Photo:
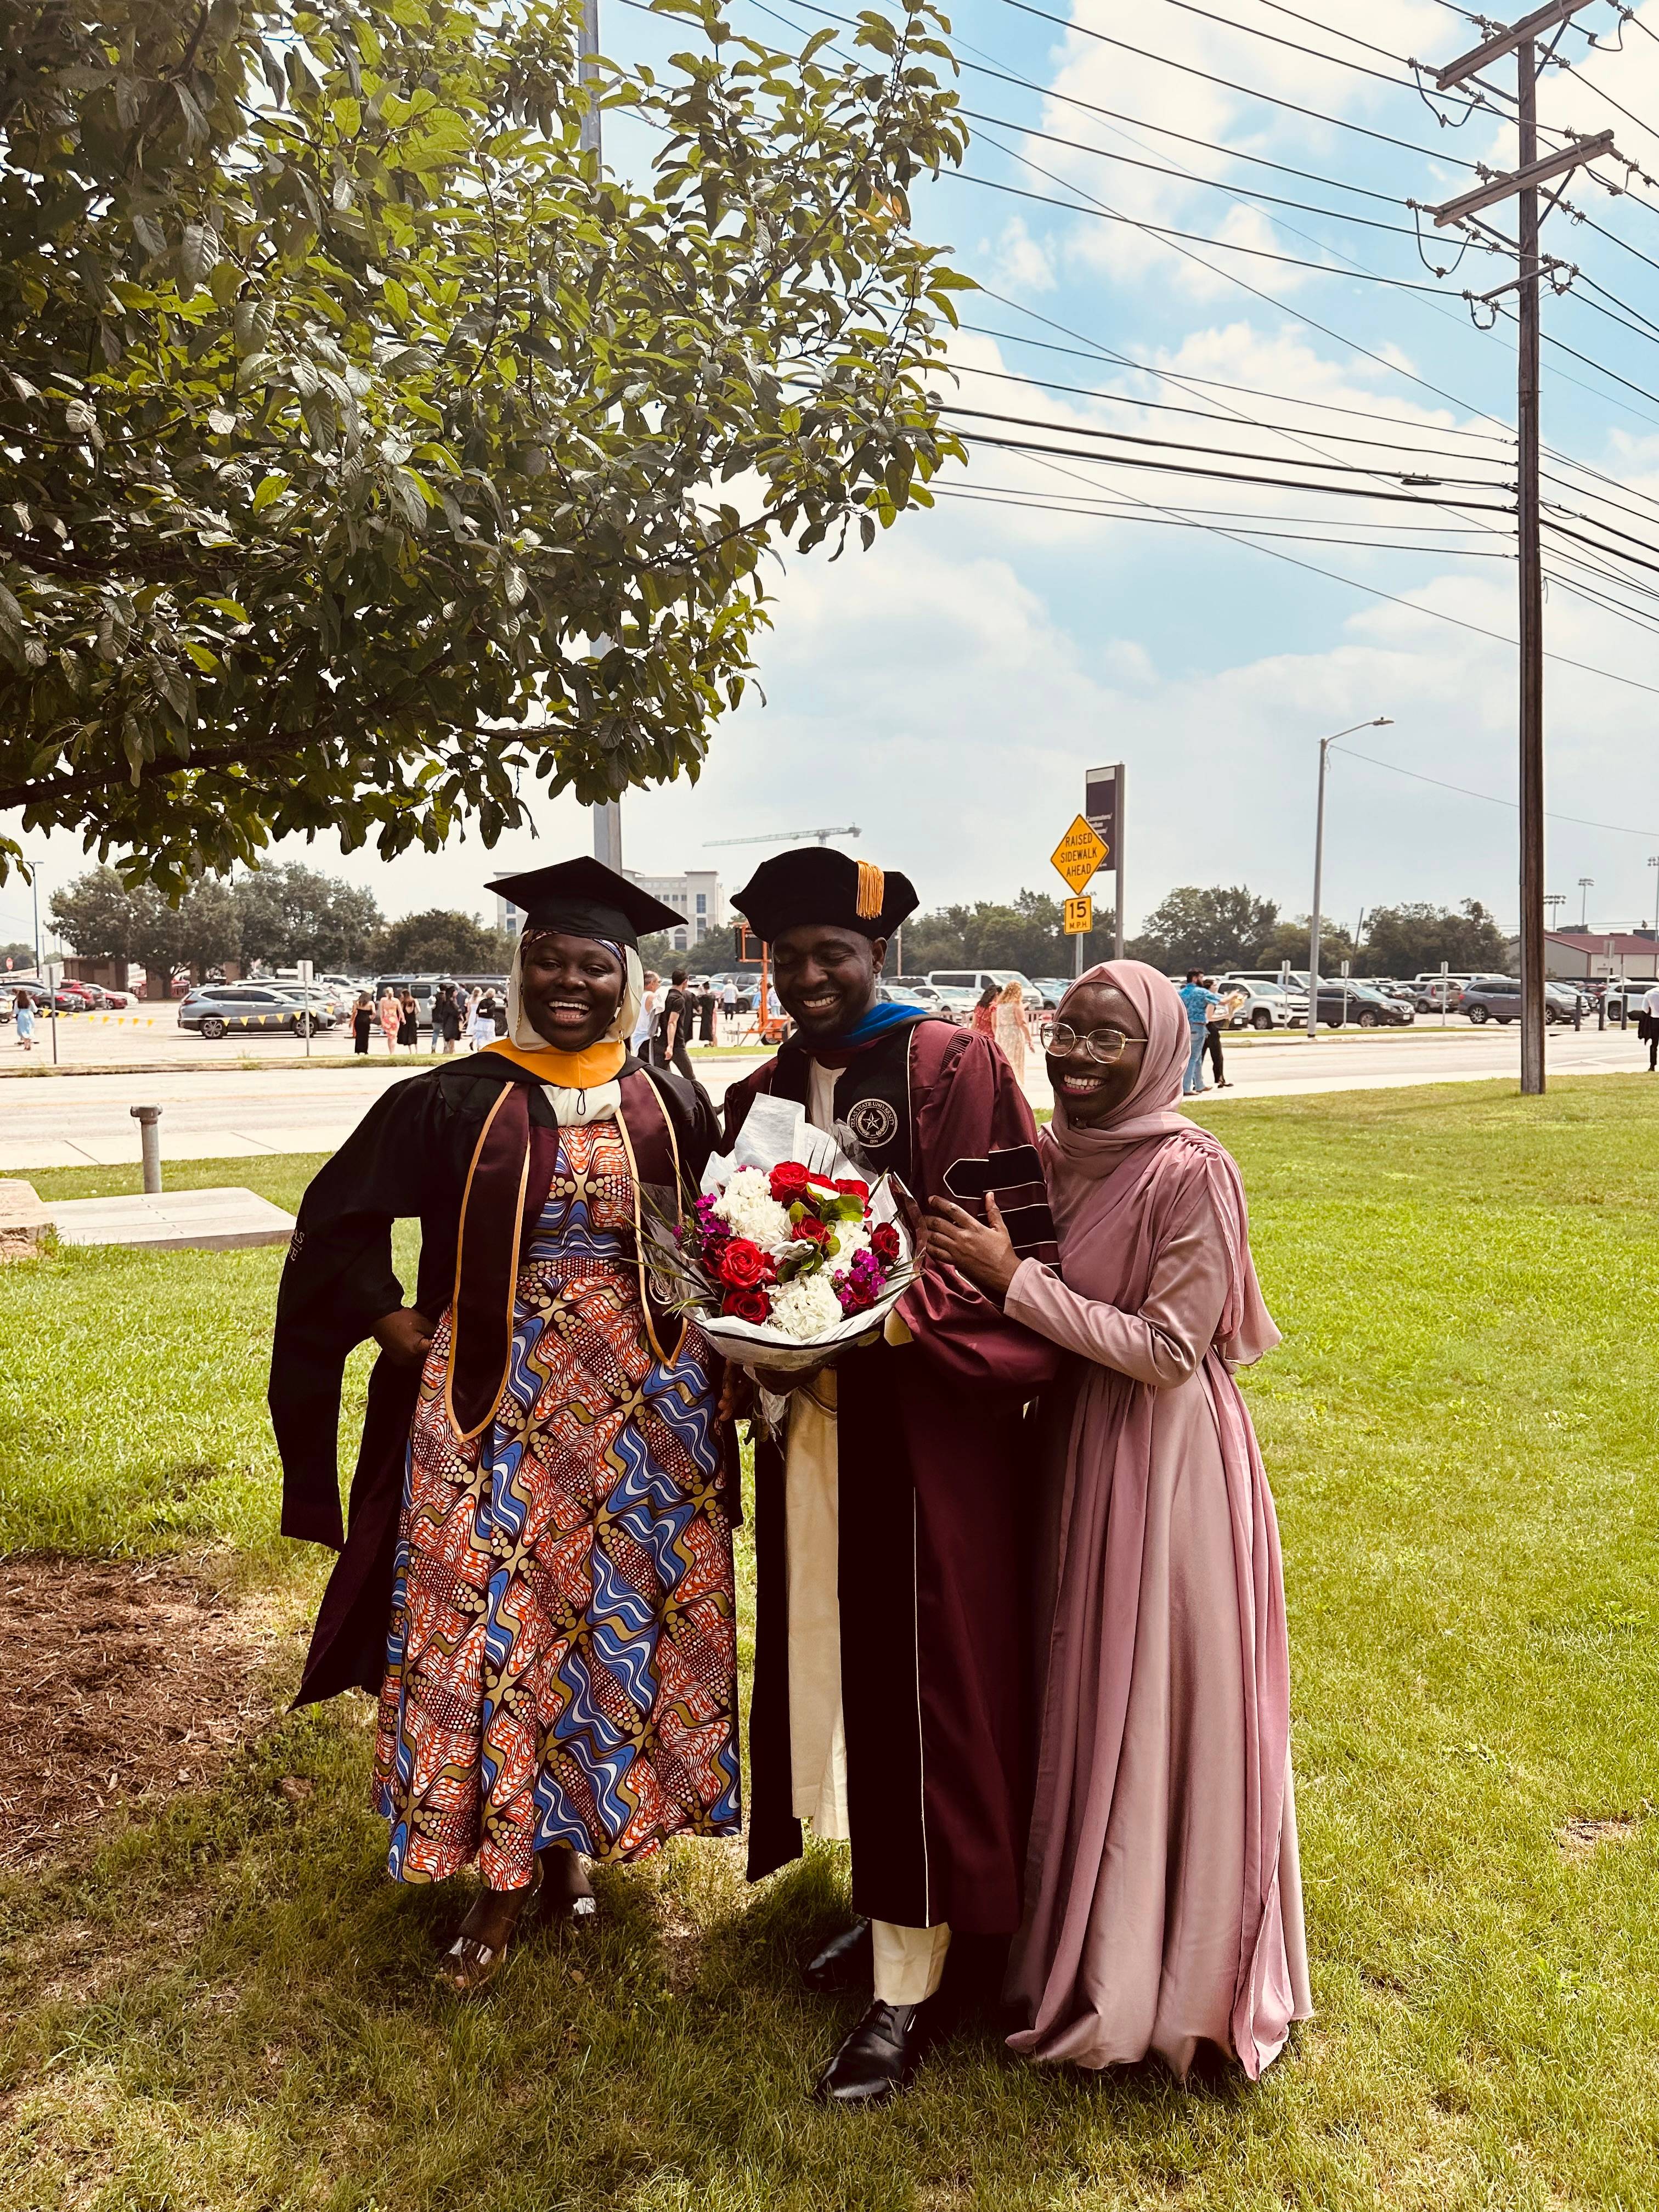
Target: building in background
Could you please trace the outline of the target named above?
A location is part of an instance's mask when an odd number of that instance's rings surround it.
[[[653,874],[627,868],[623,871],[634,884],[684,917],[684,927],[672,932],[672,950],[688,952],[710,933],[726,927],[727,921],[726,896],[719,874],[715,870],[692,870],[676,874]]]
[[[498,893],[496,896],[496,927],[499,931],[517,934],[522,928],[525,914],[512,902]]]
[[[1564,980],[1593,979],[1606,976],[1638,981],[1659,981],[1659,938],[1649,928],[1626,932],[1593,930],[1546,932],[1546,972],[1550,977]]]

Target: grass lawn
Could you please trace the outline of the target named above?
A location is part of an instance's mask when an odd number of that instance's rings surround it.
[[[1297,1789],[1317,2014],[1263,2082],[1178,2089],[1158,2072],[1097,2081],[1015,2066],[987,2027],[964,2027],[898,2106],[866,2117],[818,2112],[803,2094],[848,2014],[799,1992],[792,1962],[843,1897],[833,1850],[752,1893],[726,1848],[689,1844],[601,1885],[611,1919],[592,1953],[526,1948],[486,2006],[465,2011],[434,1991],[430,1970],[459,1895],[386,1882],[383,1833],[363,1808],[366,1700],[282,1720],[216,1790],[183,1795],[72,1870],[0,1890],[0,2207],[153,2212],[325,2207],[335,2212],[1079,2212],[1086,2208],[1648,2208],[1659,2199],[1659,1498],[1647,1389],[1659,1239],[1659,1087],[1619,1077],[1559,1079],[1542,1102],[1486,1085],[1227,1103],[1212,1118],[1245,1167],[1262,1282],[1287,1342],[1247,1383],[1280,1509],[1291,1613]],[[275,1469],[261,1404],[276,1250],[217,1256],[70,1252],[0,1271],[0,1337],[9,1347],[0,1449],[0,1547],[235,1548],[243,1579],[296,1617],[318,1578],[316,1558],[274,1537]],[[191,1169],[292,1203],[308,1163],[241,1158]],[[35,1177],[42,1192],[88,1194],[122,1178],[82,1170]]]

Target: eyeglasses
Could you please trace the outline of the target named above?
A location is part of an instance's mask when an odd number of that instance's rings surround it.
[[[1046,1021],[1041,1026],[1039,1033],[1044,1049],[1063,1058],[1081,1045],[1088,1056],[1102,1065],[1112,1065],[1121,1060],[1128,1046],[1145,1042],[1113,1028],[1103,1028],[1086,1033],[1078,1032],[1064,1021]]]

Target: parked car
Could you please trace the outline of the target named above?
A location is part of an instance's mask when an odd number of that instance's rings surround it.
[[[1407,1025],[1415,1021],[1414,1009],[1407,1003],[1352,981],[1321,980],[1318,999],[1318,1021],[1328,1027],[1339,1028],[1351,1022],[1362,1028]]]
[[[937,1011],[943,1012],[960,1026],[970,1026],[975,1008],[981,994],[980,990],[969,988],[939,984],[934,986],[939,1003]]]
[[[1217,978],[1216,988],[1224,997],[1240,991],[1245,995],[1231,1017],[1227,1026],[1232,1029],[1250,1028],[1261,1030],[1306,1023],[1307,995],[1287,991],[1276,981],[1269,982],[1232,975]]]
[[[1026,1006],[1035,1009],[1042,1007],[1042,995],[1034,984],[1021,971],[1009,970],[957,970],[928,971],[927,981],[939,990],[969,990],[975,1000],[988,985],[1000,989],[1011,981],[1019,982]]]
[[[944,1009],[939,991],[925,976],[901,975],[888,980],[898,988],[914,994],[918,1000],[935,1012],[942,1012]]]
[[[1522,1009],[1520,980],[1513,976],[1475,976],[1465,988],[1461,1008],[1473,1024],[1480,1026],[1492,1019],[1504,1025],[1519,1019]],[[1571,986],[1547,981],[1545,988],[1545,1017],[1547,1024],[1571,1023],[1581,1003],[1578,993]]]
[[[1031,980],[1040,995],[1044,1011],[1056,1010],[1060,999],[1070,988],[1073,978],[1038,978]]]
[[[319,1005],[308,1006],[290,989],[256,983],[206,985],[192,989],[179,1006],[179,1027],[196,1030],[204,1039],[217,1039],[233,1030],[283,1030],[299,1036],[334,1027],[335,1016]]]
[[[1462,979],[1449,975],[1443,978],[1437,974],[1426,979],[1419,977],[1413,987],[1414,1008],[1419,1013],[1460,1011],[1465,986]]]
[[[1627,998],[1630,1021],[1633,1024],[1639,1013],[1647,992],[1655,987],[1652,980],[1629,978],[1622,981],[1608,981],[1603,998],[1608,1023],[1619,1022]],[[1595,995],[1586,986],[1581,985],[1587,1006],[1594,1006]]]
[[[918,991],[892,981],[884,980],[878,982],[875,994],[878,1002],[901,1005],[930,1012],[935,1010],[931,1000],[923,998]]]

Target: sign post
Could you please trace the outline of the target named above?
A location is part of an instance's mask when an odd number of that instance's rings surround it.
[[[1114,872],[1115,884],[1114,958],[1122,959],[1124,946],[1124,878],[1122,862],[1125,805],[1125,764],[1120,763],[1089,770],[1085,776],[1085,815],[1107,849],[1102,866]]]
[[[1107,858],[1108,844],[1084,814],[1077,815],[1066,830],[1050,860],[1073,896],[1066,902],[1066,933],[1073,938],[1073,976],[1084,973],[1084,939],[1092,922],[1092,900],[1085,896],[1085,889]]]
[[[298,977],[304,989],[305,1012],[302,1018],[304,1037],[305,1055],[308,1060],[311,1055],[313,1020],[311,1010],[311,987],[314,973],[314,963],[307,958],[297,962]]]

